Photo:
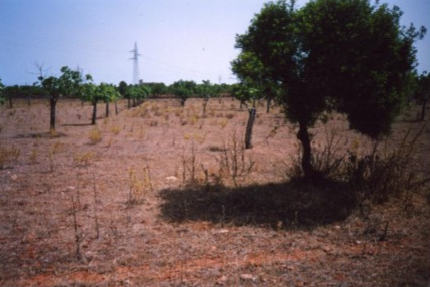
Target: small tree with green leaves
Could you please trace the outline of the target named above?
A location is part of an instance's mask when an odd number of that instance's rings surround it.
[[[209,80],[204,80],[201,82],[203,83],[196,86],[196,91],[199,97],[203,98],[204,99],[203,108],[203,116],[207,115],[206,114],[206,110],[209,99],[216,96],[218,92],[217,86],[216,88],[215,85],[211,84]]]
[[[132,100],[133,102],[133,107],[135,107],[139,104],[146,98],[150,96],[151,91],[147,86],[143,85],[131,85],[127,87],[126,92],[126,98]]]
[[[97,106],[98,102],[102,101],[106,103],[111,101],[118,97],[118,93],[114,86],[109,84],[103,83],[96,85],[92,83],[92,77],[87,77],[88,82],[82,85],[82,98],[84,101],[88,101],[92,103],[93,107],[92,117],[91,124],[94,125],[96,124],[97,114]]]
[[[196,83],[193,81],[188,81],[180,80],[173,83],[173,84],[169,86],[169,91],[181,100],[180,101],[181,106],[185,106],[185,101],[196,93]]]
[[[118,86],[118,90],[121,96],[122,97],[127,99],[128,107],[129,110],[131,107],[131,100],[129,96],[128,98],[127,90],[128,86],[126,82],[125,81],[121,81]]]
[[[40,83],[43,88],[48,95],[50,103],[50,130],[55,132],[56,114],[56,105],[59,99],[64,96],[74,96],[79,95],[81,87],[83,80],[81,73],[77,71],[72,70],[66,66],[65,66],[60,69],[62,74],[58,77],[53,76],[47,77],[42,76],[38,77]]]

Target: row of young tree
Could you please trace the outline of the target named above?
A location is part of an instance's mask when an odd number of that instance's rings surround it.
[[[180,80],[168,86],[163,83],[150,83],[135,85],[131,85],[121,80],[118,86],[104,83],[99,84],[95,84],[91,75],[83,75],[77,70],[73,70],[66,66],[61,68],[61,76],[47,76],[39,75],[38,82],[31,86],[11,86],[5,87],[0,83],[0,102],[2,105],[8,102],[10,108],[13,108],[13,98],[26,97],[30,106],[30,96],[45,96],[49,99],[50,107],[50,130],[55,130],[56,118],[56,107],[58,100],[62,97],[66,97],[77,98],[84,102],[90,102],[93,106],[93,110],[91,123],[95,125],[97,116],[97,104],[101,102],[106,103],[106,116],[109,116],[109,107],[110,103],[114,103],[116,113],[118,113],[117,101],[122,98],[127,99],[128,103],[128,108],[135,107],[151,96],[156,97],[171,95],[179,98],[181,106],[184,106],[187,99],[191,97],[200,97],[205,98],[205,104],[209,98],[229,94],[230,92],[230,85],[224,84],[216,85],[207,80],[199,84],[193,81],[188,81]]]

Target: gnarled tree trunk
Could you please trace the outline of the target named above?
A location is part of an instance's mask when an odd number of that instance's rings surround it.
[[[299,130],[297,134],[297,138],[301,141],[303,151],[302,152],[302,157],[301,161],[302,167],[304,173],[304,177],[307,179],[312,179],[314,174],[314,170],[313,170],[311,161],[312,157],[311,152],[311,137],[308,130],[308,126],[307,122],[303,121],[299,121]]]
[[[94,125],[96,124],[97,107],[97,101],[93,101],[93,108],[92,119],[91,124]]]
[[[253,126],[256,116],[256,109],[254,108],[250,108],[249,111],[249,116],[246,128],[245,139],[245,149],[251,149],[252,147],[252,132]]]

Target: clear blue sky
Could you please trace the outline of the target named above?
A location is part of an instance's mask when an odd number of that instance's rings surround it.
[[[80,67],[84,73],[90,73],[96,82],[105,82],[117,84],[122,80],[131,83],[133,78],[133,65],[131,51],[136,41],[140,52],[139,64],[140,78],[147,82],[164,82],[168,84],[180,79],[200,81],[206,79],[216,83],[220,81],[230,83],[235,81],[230,69],[230,61],[234,59],[239,51],[234,48],[236,34],[241,34],[245,32],[254,14],[259,12],[266,1],[262,0],[0,0],[0,77],[5,85],[24,84],[31,84],[37,80],[35,63],[43,64],[49,75],[58,75],[61,67],[66,65],[72,68]],[[404,12],[402,23],[408,26],[412,21],[416,27],[424,25],[430,30],[430,0],[387,0],[381,2],[399,6]],[[430,34],[425,39],[417,43],[419,71],[430,70]],[[307,0],[300,0],[297,6],[301,6]]]

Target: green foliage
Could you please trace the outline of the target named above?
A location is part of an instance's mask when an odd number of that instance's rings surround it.
[[[53,76],[47,77],[40,76],[38,79],[42,87],[48,95],[50,102],[50,130],[53,131],[55,130],[55,120],[56,104],[59,98],[63,96],[80,96],[81,92],[81,86],[83,79],[81,73],[77,71],[72,70],[66,66],[65,66],[60,69],[62,74],[58,77]]]
[[[87,74],[87,82],[82,85],[80,91],[80,96],[83,101],[88,101],[92,103],[93,109],[92,124],[96,124],[97,108],[97,103],[101,101],[108,103],[114,101],[120,97],[120,95],[116,88],[112,84],[101,83],[98,85],[93,84],[91,76]]]
[[[127,87],[126,94],[125,94],[127,99],[131,99],[142,100],[146,98],[150,95],[151,91],[150,88],[144,85],[131,85]]]
[[[363,0],[348,1],[330,0],[318,0],[309,2],[302,9],[295,9],[294,2],[279,1],[266,3],[260,13],[255,16],[245,34],[237,36],[236,47],[243,51],[233,63],[233,70],[243,82],[256,88],[269,87],[281,93],[279,98],[284,104],[287,118],[300,125],[298,136],[303,146],[303,165],[308,164],[306,170],[310,171],[311,153],[310,143],[311,137],[308,130],[326,111],[334,109],[347,114],[350,127],[373,138],[389,133],[393,121],[400,112],[405,101],[405,90],[408,84],[408,75],[414,68],[416,51],[413,46],[414,41],[423,37],[426,31],[423,26],[419,32],[412,25],[408,28],[400,26],[399,21],[402,13],[398,7],[390,9],[385,4],[372,6],[369,1]]]
[[[258,98],[261,93],[260,92],[255,86],[252,86],[243,82],[238,84],[234,84],[232,87],[232,93],[231,91],[232,96],[242,102],[245,102],[255,98]]]
[[[417,99],[421,100],[422,101],[428,101],[430,97],[430,73],[426,72],[424,72],[419,76],[418,80],[417,95]]]
[[[219,90],[217,86],[213,84],[208,80],[203,80],[202,83],[197,85],[196,88],[196,92],[199,97],[204,98],[210,98],[215,97],[218,93]]]
[[[121,81],[118,86],[118,90],[121,96],[125,98],[126,96],[127,87],[128,87],[127,83],[125,81]]]
[[[145,87],[146,85],[150,90],[152,95],[157,97],[163,95],[167,94],[168,91],[167,86],[163,83],[145,83]]]
[[[185,102],[187,99],[195,94],[197,89],[196,83],[193,81],[188,81],[180,80],[173,83],[173,84],[169,86],[169,91],[176,96],[181,99],[181,105],[184,106]]]
[[[38,78],[42,86],[48,94],[50,99],[58,100],[59,97],[64,96],[69,96],[78,95],[80,91],[80,86],[83,81],[81,73],[77,71],[72,70],[66,66],[65,66],[60,69],[62,75],[59,77],[51,76],[46,78],[41,76]]]

